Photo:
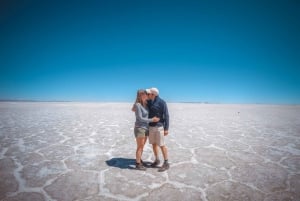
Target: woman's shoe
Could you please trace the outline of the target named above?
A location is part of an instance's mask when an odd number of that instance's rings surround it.
[[[142,163],[136,163],[136,168],[137,170],[141,170],[145,171],[146,170],[146,166],[145,168]]]

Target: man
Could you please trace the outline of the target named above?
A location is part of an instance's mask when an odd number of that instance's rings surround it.
[[[150,165],[153,167],[157,167],[160,163],[159,157],[158,156],[158,152],[160,146],[164,158],[164,162],[162,166],[157,170],[161,172],[169,169],[168,156],[167,148],[165,144],[165,138],[168,134],[169,124],[169,117],[167,105],[165,101],[159,97],[159,90],[156,88],[151,88],[146,90],[148,94],[149,102],[148,100],[149,114],[149,118],[157,117],[161,119],[157,122],[153,122],[149,123],[149,143],[152,144],[155,157],[155,161]]]

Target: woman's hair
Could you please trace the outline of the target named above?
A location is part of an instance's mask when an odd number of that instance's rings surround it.
[[[141,95],[146,94],[147,94],[145,90],[141,89],[137,91],[137,94],[135,103],[139,103],[144,106],[144,103],[142,102]]]

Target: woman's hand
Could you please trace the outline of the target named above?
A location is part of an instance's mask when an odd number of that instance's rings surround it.
[[[152,120],[152,122],[157,122],[161,119],[157,117],[153,117]]]

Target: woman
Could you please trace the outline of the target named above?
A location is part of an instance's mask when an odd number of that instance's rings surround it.
[[[136,100],[134,105],[134,109],[136,118],[134,132],[136,140],[137,145],[136,154],[136,169],[141,170],[146,170],[146,169],[143,165],[141,158],[144,146],[145,142],[146,144],[147,137],[149,133],[148,123],[153,122],[158,122],[160,119],[156,117],[149,119],[148,116],[147,99],[148,99],[146,91],[141,89],[137,91],[137,95]]]

